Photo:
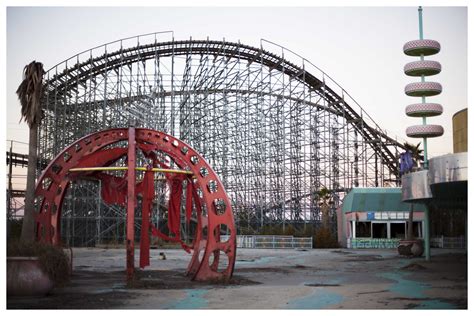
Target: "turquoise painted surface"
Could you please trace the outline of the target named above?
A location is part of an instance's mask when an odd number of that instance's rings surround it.
[[[180,300],[176,301],[172,303],[165,308],[169,309],[201,309],[206,308],[208,304],[207,300],[203,296],[209,291],[204,289],[190,289],[186,291],[186,297]]]
[[[390,248],[397,248],[399,244],[400,239],[396,239],[376,238],[352,238],[351,241],[351,247],[355,249],[360,248],[381,248],[385,249]]]
[[[416,281],[404,279],[409,276],[409,273],[403,272],[388,272],[379,274],[380,276],[397,282],[388,288],[388,290],[394,293],[396,293],[402,297],[413,298],[421,299],[426,298],[426,300],[420,301],[416,309],[456,309],[457,307],[452,304],[438,300],[430,300],[422,291],[429,289],[431,286]]]
[[[322,309],[327,308],[332,305],[341,303],[343,300],[343,296],[334,292],[321,288],[315,288],[310,295],[290,301],[284,308],[291,309]]]
[[[398,294],[404,297],[417,298],[422,298],[426,297],[422,292],[429,287],[419,282],[403,279],[408,276],[408,273],[398,272],[400,273],[390,272],[386,272],[379,275],[390,280],[397,281],[389,289],[390,291]]]
[[[368,211],[372,212],[387,211],[402,211],[406,212],[410,211],[410,203],[404,203],[401,199],[401,187],[387,188],[377,187],[375,188],[353,188],[346,196],[343,201],[342,210],[344,213],[360,211]],[[426,207],[424,204],[414,203],[414,211],[421,212],[426,211]]]

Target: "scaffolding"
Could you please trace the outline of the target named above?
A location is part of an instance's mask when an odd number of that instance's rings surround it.
[[[202,154],[220,177],[231,199],[239,233],[257,232],[265,225],[303,225],[321,222],[318,193],[324,187],[332,193],[333,209],[339,205],[343,197],[352,187],[394,185],[399,181],[397,157],[403,146],[380,128],[351,96],[326,74],[306,59],[281,46],[262,39],[258,48],[234,42],[192,39],[176,41],[172,32],[148,34],[104,44],[74,56],[48,70],[44,79],[43,119],[39,129],[39,161],[50,161],[68,145],[85,135],[104,129],[133,125],[162,131],[181,139]],[[62,210],[62,235],[66,242],[76,245],[94,243],[113,238],[123,239],[124,210],[101,203],[98,183],[76,183],[70,188]],[[164,194],[157,194],[156,208],[163,204]]]

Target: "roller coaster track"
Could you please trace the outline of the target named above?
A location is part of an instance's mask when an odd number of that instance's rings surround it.
[[[339,95],[325,84],[324,79],[318,78],[304,69],[277,55],[263,49],[237,43],[220,41],[200,40],[158,42],[151,44],[141,45],[108,53],[68,67],[62,72],[45,81],[46,91],[55,91],[56,95],[68,94],[68,91],[76,89],[78,85],[83,85],[89,79],[115,69],[141,61],[157,57],[164,57],[184,55],[207,55],[222,56],[228,58],[237,58],[248,61],[248,63],[259,63],[273,70],[280,71],[292,78],[298,80],[307,85],[309,89],[319,94],[327,103],[327,108],[332,108],[332,112],[342,117],[358,131],[364,139],[375,151],[379,153],[383,161],[393,175],[399,178],[398,164],[396,154],[388,147],[393,146],[403,149],[403,144],[385,134],[380,127],[371,125]]]

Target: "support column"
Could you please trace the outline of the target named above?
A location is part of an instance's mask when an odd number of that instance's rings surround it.
[[[429,215],[428,206],[427,209],[425,213],[424,223],[425,223],[424,227],[425,229],[424,233],[425,245],[425,259],[426,261],[430,261],[430,238],[429,219]]]
[[[127,241],[126,245],[127,249],[127,281],[129,282],[133,279],[134,271],[134,221],[136,201],[135,188],[136,177],[135,172],[136,163],[135,138],[135,127],[130,127],[128,131],[128,155],[127,186],[127,224],[126,237]]]

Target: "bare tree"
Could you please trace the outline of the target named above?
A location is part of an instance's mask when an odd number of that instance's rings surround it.
[[[29,125],[29,150],[28,159],[27,182],[25,201],[25,207],[21,237],[21,241],[33,241],[35,236],[34,218],[35,214],[35,208],[34,201],[37,159],[37,148],[38,126],[41,120],[41,98],[43,93],[42,82],[44,73],[43,64],[39,62],[34,61],[24,67],[23,74],[23,79],[16,92],[20,101],[21,107],[21,117]]]

